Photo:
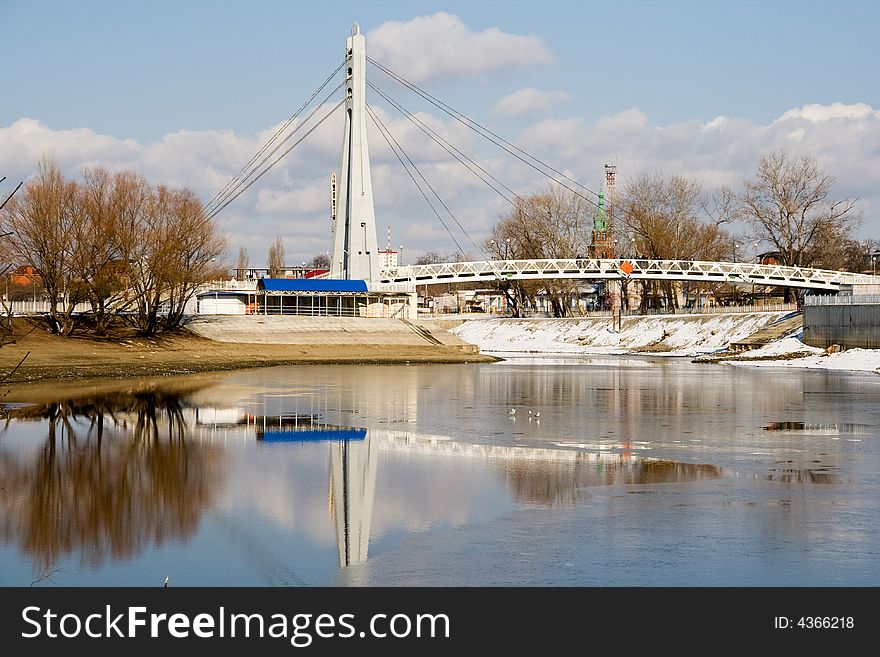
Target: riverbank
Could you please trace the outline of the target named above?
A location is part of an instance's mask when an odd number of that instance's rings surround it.
[[[769,313],[757,312],[726,315],[686,315],[655,317],[629,317],[624,319],[622,330],[612,330],[609,319],[474,319],[447,325],[449,331],[478,346],[483,353],[503,355],[506,359],[521,356],[582,356],[608,354],[626,355],[631,354],[670,357],[689,357],[693,362],[758,367],[780,367],[880,373],[880,349],[825,350],[807,345],[802,341],[802,328],[787,333],[756,348],[739,350],[731,349],[731,344],[746,341],[748,337],[775,325],[779,326],[792,313],[778,312]]]
[[[676,356],[694,356],[719,351],[790,315],[789,311],[776,311],[715,315],[698,315],[632,316],[624,317],[620,328],[615,327],[611,318],[470,319],[449,328],[449,332],[489,353],[497,352],[531,354],[620,354],[643,353]]]
[[[0,347],[0,378],[5,386],[50,381],[70,381],[99,378],[153,377],[294,364],[327,364],[358,363],[371,364],[496,362],[498,358],[478,353],[468,353],[454,345],[426,343],[420,344],[349,342],[328,339],[325,344],[307,343],[298,344],[227,342],[209,339],[184,328],[162,337],[141,338],[122,332],[103,339],[82,336],[62,337],[50,334],[42,325],[16,319],[14,340]]]

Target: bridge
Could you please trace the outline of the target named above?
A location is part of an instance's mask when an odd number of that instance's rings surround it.
[[[342,149],[338,183],[335,174],[331,186],[331,230],[333,248],[327,273],[322,278],[363,280],[372,292],[412,292],[416,285],[448,283],[570,279],[615,281],[650,280],[790,287],[816,291],[839,292],[845,285],[880,283],[880,276],[802,267],[739,262],[668,260],[633,258],[575,258],[494,260],[380,267],[367,132],[367,118],[371,119],[459,249],[465,253],[438,209],[441,205],[479,253],[486,253],[469,235],[365,98],[368,87],[397,109],[431,140],[516,208],[518,194],[412,114],[366,77],[368,63],[447,115],[603,212],[603,194],[594,192],[443,103],[366,55],[366,42],[356,23],[347,39],[344,60],[302,108],[284,126],[290,125],[338,72],[343,71],[342,81],[324,100],[328,105],[335,92],[344,89],[344,98],[261,172],[261,166],[315,114],[316,109],[273,148],[272,143],[284,131],[283,127],[218,195],[206,207],[206,215],[215,216],[339,108],[344,109]],[[600,228],[603,241],[611,229],[610,224]],[[269,154],[258,160],[269,147]]]
[[[716,283],[769,285],[838,292],[844,284],[869,283],[875,280],[874,276],[847,272],[776,265],[705,261],[663,260],[637,259],[566,259],[494,260],[391,267],[381,270],[379,280],[384,285],[398,284],[413,285],[483,281],[567,279],[612,280],[655,280]]]

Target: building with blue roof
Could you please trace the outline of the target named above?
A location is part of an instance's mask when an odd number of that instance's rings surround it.
[[[197,294],[197,314],[249,315],[292,315],[315,316],[409,318],[414,311],[411,307],[411,295],[406,293],[370,291],[365,280],[354,279],[302,278],[264,278],[257,279],[255,286],[242,284],[237,287],[210,289]]]

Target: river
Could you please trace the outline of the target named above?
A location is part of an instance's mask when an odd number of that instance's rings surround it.
[[[880,379],[877,375],[694,364],[682,359],[621,356],[565,358],[514,358],[495,364],[273,367],[173,380],[174,386],[121,383],[119,389],[90,395],[60,392],[52,403],[7,404],[0,442],[0,586],[161,586],[167,576],[170,586],[860,586],[880,585]]]

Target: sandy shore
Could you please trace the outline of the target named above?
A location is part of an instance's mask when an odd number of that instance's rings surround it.
[[[493,362],[499,359],[488,355],[468,353],[442,345],[343,345],[226,343],[203,338],[183,329],[173,334],[155,338],[117,337],[105,339],[54,336],[41,327],[20,327],[13,341],[0,346],[0,379],[5,387],[38,382],[71,381],[109,377],[118,378],[166,376],[279,365],[304,364],[361,363],[365,364],[402,363],[458,363]]]

